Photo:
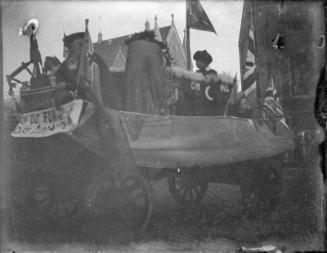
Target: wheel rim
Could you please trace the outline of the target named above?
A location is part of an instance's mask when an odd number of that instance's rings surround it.
[[[147,226],[150,220],[153,206],[152,197],[152,190],[149,182],[139,175],[127,176],[115,186],[110,183],[104,183],[97,191],[94,195],[94,199],[92,202],[93,210],[95,210],[95,216],[101,217],[102,222],[107,219],[108,223],[108,226],[112,226],[123,229],[121,231],[143,232]],[[109,223],[115,223],[113,225]]]
[[[152,209],[152,191],[149,184],[143,177],[139,176],[131,176],[126,178],[122,182],[121,187],[123,194],[124,203],[122,212],[127,222],[132,222],[131,226],[135,230],[143,232],[150,220]]]
[[[193,173],[191,172],[186,174],[181,173],[177,173],[171,174],[168,178],[169,189],[174,199],[179,203],[185,206],[191,206],[199,203],[202,199],[206,192],[208,187],[208,181],[204,178],[199,176],[199,173]]]

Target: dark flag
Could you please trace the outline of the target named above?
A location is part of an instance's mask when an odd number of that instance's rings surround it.
[[[187,27],[190,28],[212,32],[216,33],[216,32],[204,9],[200,3],[199,0],[187,0]]]

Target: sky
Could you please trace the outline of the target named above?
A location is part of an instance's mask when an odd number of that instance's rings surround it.
[[[57,56],[61,61],[63,57],[63,46],[62,39],[64,33],[69,34],[85,30],[85,19],[89,18],[89,29],[92,41],[96,42],[98,31],[102,32],[104,40],[144,30],[144,24],[147,18],[152,29],[154,24],[154,16],[157,15],[159,27],[171,24],[171,14],[174,14],[174,22],[182,42],[183,39],[185,24],[186,2],[181,0],[169,1],[98,1],[5,1],[0,2],[2,6],[3,58],[4,75],[9,74],[24,62],[29,61],[29,40],[26,36],[18,37],[19,26],[21,28],[28,19],[35,18],[39,20],[39,29],[37,35],[38,44],[43,59],[47,56]],[[206,50],[212,55],[213,59],[211,66],[219,72],[226,72],[232,74],[238,73],[238,81],[240,72],[239,61],[238,40],[242,13],[243,1],[223,0],[219,1],[201,0],[200,1],[218,34],[191,29],[190,37],[191,45],[191,54],[198,50]],[[22,74],[17,78],[23,81],[29,76]],[[7,93],[8,87],[4,76],[4,92]]]

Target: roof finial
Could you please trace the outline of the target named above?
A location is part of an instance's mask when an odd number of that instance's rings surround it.
[[[98,41],[96,42],[101,43],[103,40],[103,36],[101,32],[102,31],[99,31],[98,36]]]
[[[148,31],[150,30],[150,24],[148,19],[146,19],[145,25],[145,29],[143,30]]]
[[[171,17],[171,25],[174,25],[174,14],[172,12]]]
[[[155,20],[154,28],[155,40],[160,41],[162,41],[162,39],[159,28],[157,20],[158,19],[156,14],[154,18]]]

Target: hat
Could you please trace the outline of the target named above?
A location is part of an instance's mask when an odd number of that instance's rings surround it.
[[[212,58],[210,54],[205,50],[201,51],[197,51],[193,56],[193,59],[196,61],[200,61],[208,65],[212,62]]]
[[[74,33],[66,36],[65,35],[63,39],[64,45],[65,47],[69,47],[72,42],[79,39],[83,39],[85,34],[85,32],[80,32],[78,33]]]

